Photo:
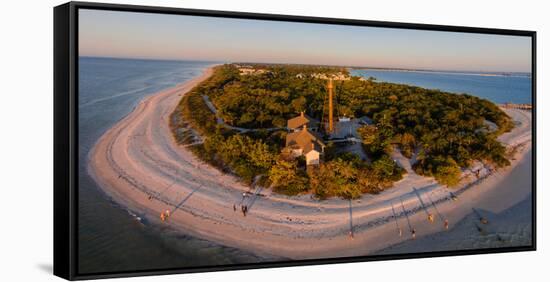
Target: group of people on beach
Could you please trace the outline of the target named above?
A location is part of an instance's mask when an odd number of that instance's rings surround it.
[[[243,214],[243,216],[246,216],[246,214],[248,211],[248,206],[246,205],[241,205],[241,211]],[[236,204],[233,205],[233,210],[236,211],[237,209]]]
[[[167,220],[170,216],[171,212],[170,214],[170,210],[166,210],[162,212],[161,211],[160,218],[162,222],[163,222]]]

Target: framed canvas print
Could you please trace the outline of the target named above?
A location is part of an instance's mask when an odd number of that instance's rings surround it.
[[[535,250],[535,122],[536,34],[532,31],[509,30],[215,11],[72,2],[54,8],[55,69],[54,274],[69,279],[82,279],[380,260]]]

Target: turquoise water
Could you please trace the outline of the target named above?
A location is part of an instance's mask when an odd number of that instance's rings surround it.
[[[465,93],[487,99],[496,103],[531,103],[532,91],[531,78],[528,74],[518,73],[514,73],[507,75],[484,73],[434,72],[421,72],[409,71],[387,70],[369,70],[351,70],[352,75],[361,76],[365,78],[374,77],[378,81],[413,85],[425,88],[435,89],[455,93]]]
[[[104,272],[175,268],[257,262],[263,259],[236,249],[222,246],[203,240],[181,234],[163,226],[156,226],[148,223],[144,215],[135,214],[111,201],[101,190],[87,173],[87,157],[90,149],[104,132],[129,113],[145,97],[164,89],[186,81],[201,74],[213,62],[180,62],[96,58],[79,58],[79,95],[78,99],[79,117],[79,159],[78,248],[79,252],[78,261],[79,272],[85,274]]]

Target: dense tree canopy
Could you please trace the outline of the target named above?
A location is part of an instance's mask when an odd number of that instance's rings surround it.
[[[495,138],[513,128],[512,120],[494,104],[489,101],[466,94],[455,94],[406,85],[382,82],[350,76],[347,70],[341,68],[285,65],[254,65],[253,68],[265,70],[257,74],[241,75],[236,65],[228,64],[216,68],[213,75],[184,96],[172,119],[175,132],[182,126],[190,126],[204,137],[205,142],[192,148],[202,158],[238,175],[250,183],[256,175],[261,175],[279,191],[289,194],[296,194],[310,191],[321,198],[336,196],[354,199],[364,192],[377,193],[402,177],[403,170],[398,167],[388,155],[397,147],[408,159],[414,156],[417,161],[413,167],[417,173],[428,176],[434,176],[440,183],[452,186],[457,184],[460,178],[461,168],[468,167],[474,159],[489,162],[497,166],[507,166],[509,162],[505,156],[505,147]],[[333,155],[328,157],[316,170],[300,171],[301,164],[296,161],[281,160],[279,154],[284,144],[286,121],[303,111],[318,120],[322,119],[326,101],[327,80],[318,76],[332,74],[345,75],[347,79],[334,81],[337,115],[353,117],[369,117],[374,123],[359,128],[358,133],[362,137],[363,147],[371,162],[367,162],[354,157]],[[253,129],[279,127],[281,131],[263,131],[241,134],[216,125],[216,118],[203,101],[203,95],[208,96],[218,110],[218,114],[226,123],[234,126]],[[183,142],[186,138],[179,137],[178,141]]]

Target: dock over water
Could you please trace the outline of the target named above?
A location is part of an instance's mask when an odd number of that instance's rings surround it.
[[[528,111],[532,110],[532,104],[521,104],[509,103],[506,103],[502,104],[498,104],[499,107],[501,107],[509,109],[513,109],[530,110]]]

